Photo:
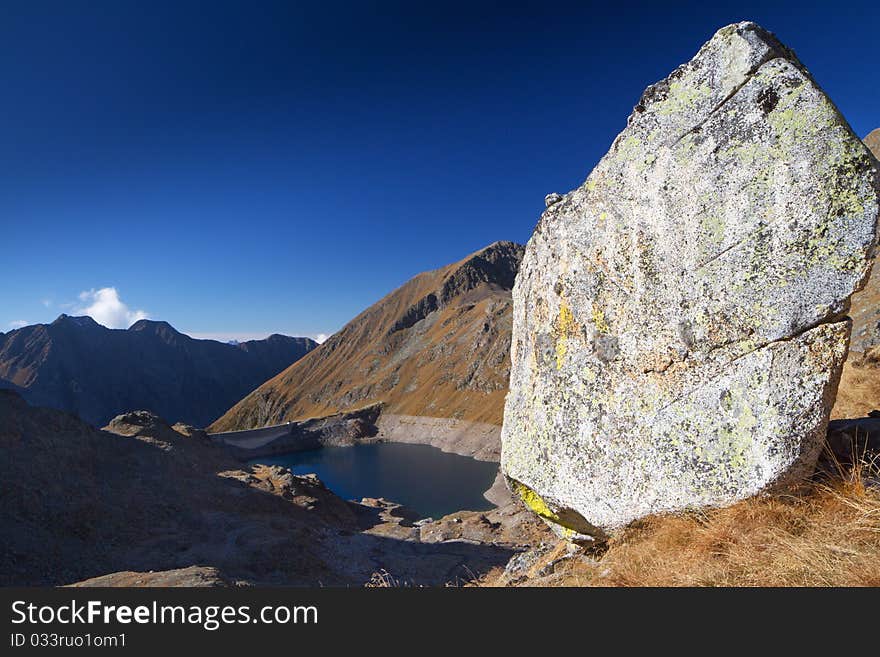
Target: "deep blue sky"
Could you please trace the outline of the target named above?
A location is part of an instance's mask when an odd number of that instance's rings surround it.
[[[669,2],[535,3],[429,3],[151,2],[4,2],[0,10],[0,244],[4,265],[0,295],[0,332],[16,321],[41,322],[91,303],[78,297],[84,291],[114,286],[125,304],[193,334],[231,336],[331,333],[364,308],[420,271],[440,266],[498,239],[527,241],[549,191],[565,192],[580,184],[620,130],[643,89],[691,57],[719,26],[748,18],[761,23],[794,49],[861,136],[880,125],[877,49],[878,3]]]

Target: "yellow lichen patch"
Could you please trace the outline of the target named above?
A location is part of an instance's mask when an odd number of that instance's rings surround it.
[[[577,323],[571,310],[567,303],[563,300],[560,305],[559,315],[557,319],[557,328],[558,336],[555,344],[556,366],[557,370],[561,369],[564,362],[568,347],[567,343],[569,335],[575,331],[577,327]]]
[[[684,166],[690,163],[693,157],[696,147],[695,141],[691,135],[686,135],[674,148],[673,152],[676,163],[680,166]]]
[[[861,215],[865,213],[864,199],[855,189],[839,189],[831,196],[832,214],[852,217]]]
[[[592,321],[597,330],[602,334],[606,334],[610,333],[610,328],[605,318],[604,313],[599,307],[594,304],[592,312]]]
[[[834,120],[834,110],[828,101],[822,97],[814,103],[807,103],[803,104],[799,102],[808,88],[807,84],[803,83],[784,96],[767,118],[775,133],[779,146],[787,151],[813,136],[825,128],[830,127]]]
[[[590,523],[579,513],[572,509],[564,509],[554,510],[539,494],[529,487],[511,478],[507,478],[513,491],[517,494],[528,508],[538,516],[556,525],[560,535],[567,540],[574,540],[579,536],[584,537],[604,538],[604,533]]]
[[[564,362],[565,356],[567,352],[567,339],[563,336],[558,338],[555,345],[556,365],[556,369],[559,370],[561,369]]]
[[[743,142],[737,139],[731,139],[729,146],[719,152],[719,157],[722,159],[734,158],[744,167],[756,169],[763,171],[767,168],[772,160],[779,157],[776,147],[754,142]]]
[[[573,313],[567,303],[563,301],[560,306],[560,310],[557,322],[557,327],[560,335],[568,335],[576,326],[576,324]]]
[[[707,98],[712,95],[712,90],[708,85],[703,84],[698,87],[690,86],[688,84],[676,81],[669,85],[669,93],[667,99],[658,109],[658,114],[663,115],[668,115],[690,109],[700,100]]]
[[[541,496],[527,486],[514,480],[512,483],[514,490],[520,497],[529,509],[539,516],[546,519],[554,522],[558,522],[559,518],[546,503]]]

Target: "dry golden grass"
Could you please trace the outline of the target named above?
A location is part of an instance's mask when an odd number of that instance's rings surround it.
[[[406,585],[386,570],[382,569],[373,573],[370,580],[363,585],[367,588],[398,588]]]
[[[552,575],[523,582],[527,585],[591,586],[880,586],[880,488],[866,485],[867,479],[878,475],[876,467],[864,464],[846,471],[838,465],[838,471],[818,478],[797,495],[764,496],[747,500],[732,507],[699,513],[652,517],[636,523],[608,543],[604,553],[590,558],[573,559],[556,566]]]
[[[836,401],[831,414],[831,419],[857,418],[867,416],[872,410],[880,409],[880,366],[875,362],[862,364],[862,354],[851,352],[844,365]]]

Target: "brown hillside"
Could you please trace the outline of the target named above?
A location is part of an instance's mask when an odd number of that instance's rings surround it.
[[[875,263],[868,281],[864,288],[853,296],[850,313],[853,319],[852,339],[851,350],[861,353],[867,351],[873,346],[880,343],[880,330],[878,326],[880,322],[880,269]],[[880,128],[870,133],[864,141],[876,157],[880,158]]]
[[[243,429],[328,414],[382,401],[389,413],[455,418],[500,424],[508,381],[511,326],[511,289],[525,247],[509,242],[497,242],[455,263],[417,276],[357,316],[324,344],[244,398],[211,426],[212,431]]]
[[[871,410],[880,409],[880,266],[875,262],[868,280],[864,288],[853,296],[850,313],[853,320],[852,336],[849,356],[845,362],[835,406],[832,412],[832,419],[866,416]],[[880,158],[880,128],[868,135],[864,140],[876,157]]]
[[[864,140],[869,149],[876,155],[874,156],[880,158],[880,128],[879,128],[872,131]]]

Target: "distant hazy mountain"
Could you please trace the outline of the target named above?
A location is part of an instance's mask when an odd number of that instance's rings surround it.
[[[15,389],[32,404],[73,412],[92,424],[102,426],[118,414],[133,410],[149,410],[163,417],[199,426],[207,425],[243,396],[318,346],[313,340],[279,335],[233,345],[210,340],[196,340],[177,331],[166,322],[141,320],[126,330],[104,328],[90,318],[62,315],[52,323],[29,326],[0,335],[0,387]]]
[[[511,326],[511,290],[525,247],[509,242],[497,242],[455,263],[417,276],[357,316],[313,352],[244,398],[210,428],[216,431],[254,427],[357,408],[373,402],[384,402],[387,413],[458,418],[500,424],[508,385]]]

